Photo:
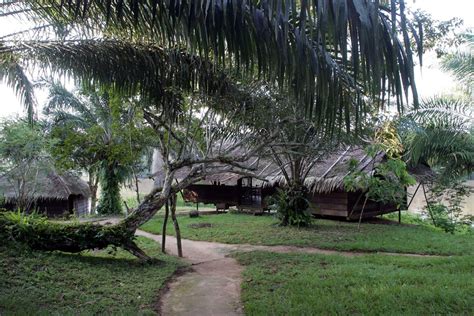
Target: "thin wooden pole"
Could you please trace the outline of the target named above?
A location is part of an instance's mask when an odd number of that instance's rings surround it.
[[[421,185],[421,183],[419,183],[412,197],[411,198],[409,204],[408,202],[407,211],[413,201],[415,196],[416,196],[417,193],[419,188]]]
[[[364,201],[363,206],[361,210],[361,211],[358,224],[358,230],[360,230],[360,227],[362,219],[363,213],[366,205],[367,199],[368,201],[368,197],[366,194],[366,197]]]
[[[348,217],[350,217],[347,219],[350,219],[355,209],[358,204],[364,193],[362,192],[358,197]]]
[[[178,254],[179,257],[183,257],[182,248],[181,237],[179,225],[176,216],[176,194],[171,195],[171,215],[173,222],[175,230],[177,242],[177,246]]]
[[[422,187],[425,199],[427,205],[428,211],[432,220],[434,226],[436,226],[436,223],[431,210],[430,204],[428,200],[424,184],[422,184]]]
[[[169,200],[168,200],[165,205],[165,213],[162,230],[162,240],[161,249],[162,253],[166,253],[166,231],[169,214]]]

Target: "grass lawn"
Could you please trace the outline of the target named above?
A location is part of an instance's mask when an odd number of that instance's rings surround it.
[[[158,299],[158,293],[166,281],[181,265],[177,259],[159,254],[159,244],[145,238],[139,238],[139,244],[149,255],[162,261],[152,263],[141,263],[124,251],[119,251],[113,256],[106,251],[94,252],[88,252],[81,255],[75,255],[60,253],[39,252],[13,245],[0,245],[0,315],[68,315],[119,314],[136,315],[138,310],[142,314],[154,314],[155,306]]]
[[[373,255],[350,258],[335,256],[295,254],[277,254],[264,252],[236,253],[236,258],[245,268],[243,276],[242,295],[246,315],[351,315],[355,314],[374,315],[474,315],[474,292],[473,263],[474,257],[469,256],[442,258],[413,258]]]
[[[177,212],[188,212],[196,209],[196,204],[191,202],[185,202],[181,194],[178,194],[177,197],[177,208],[176,206]],[[134,209],[134,208],[138,207],[139,204],[135,197],[130,197],[122,199],[127,203],[127,204],[130,209]],[[200,203],[199,206],[199,210],[202,211],[215,211],[216,208],[214,204],[206,204]],[[142,201],[145,196],[146,195],[141,195]],[[160,209],[160,211],[164,211],[164,207]]]
[[[407,226],[372,224],[362,224],[359,232],[357,228],[357,223],[316,219],[311,228],[278,227],[276,219],[270,216],[257,216],[227,213],[218,215],[207,215],[196,218],[190,218],[186,216],[178,217],[183,238],[239,244],[243,243],[269,245],[281,245],[312,246],[330,249],[368,251],[381,251],[411,253],[453,255],[474,255],[474,234],[452,235],[425,226],[405,225]],[[161,233],[162,221],[161,214],[142,226],[143,230],[157,234]],[[210,223],[211,227],[192,228],[190,224]],[[167,234],[175,234],[170,220],[169,221]]]

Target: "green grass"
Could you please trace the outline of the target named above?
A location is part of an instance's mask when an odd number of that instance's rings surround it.
[[[155,242],[145,238],[139,238],[139,244],[149,255],[160,260],[152,263],[141,263],[126,252],[118,250],[114,257],[106,251],[89,252],[82,255],[75,255],[60,253],[51,253],[34,251],[15,245],[0,245],[0,315],[66,315],[123,314],[130,315],[155,313],[158,293],[166,281],[181,265],[177,259],[159,254],[159,245]]]
[[[196,204],[191,202],[185,202],[181,194],[177,194],[177,201],[176,203],[177,207],[177,211],[186,211],[195,210],[196,208]],[[138,207],[139,204],[135,197],[130,197],[124,199],[130,209],[134,209],[134,208]],[[199,209],[202,210],[215,210],[215,205],[213,204],[206,204],[200,203],[199,205]],[[142,201],[145,196],[146,195],[141,195],[141,196]]]
[[[474,315],[474,300],[473,257],[427,258],[414,258],[374,255],[350,258],[339,256],[307,255],[303,254],[278,254],[263,252],[235,254],[238,261],[246,267],[243,273],[242,296],[246,315],[352,315],[356,314],[369,315]]]
[[[202,216],[198,218],[179,217],[180,226],[183,238],[237,244],[246,243],[260,245],[287,245],[320,247],[328,249],[366,251],[380,251],[408,253],[451,255],[474,255],[474,234],[462,235],[451,235],[429,227],[410,225],[405,226],[373,224],[362,224],[359,232],[356,223],[326,220],[315,220],[312,227],[300,229],[291,227],[278,227],[276,219],[270,216],[257,216],[226,213],[228,214]],[[158,216],[141,227],[146,231],[159,234],[162,226],[162,217]],[[212,227],[196,228],[190,228],[191,223],[211,223]],[[174,234],[173,225],[169,223],[167,234]]]

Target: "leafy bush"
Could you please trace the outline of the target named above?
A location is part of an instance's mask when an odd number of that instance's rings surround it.
[[[389,158],[385,161],[378,164],[375,168],[375,175],[356,169],[359,162],[355,160],[350,160],[350,173],[344,179],[344,185],[347,191],[361,191],[366,193],[367,198],[374,201],[388,204],[393,203],[400,207],[406,203],[406,187],[416,184],[415,179],[407,173],[406,164],[399,158]],[[369,154],[375,159],[377,152],[372,150]]]
[[[133,233],[120,226],[106,226],[96,225],[89,223],[76,223],[66,224],[50,222],[47,218],[37,214],[32,214],[28,215],[18,211],[19,212],[0,212],[0,240],[7,241],[24,243],[33,249],[50,251],[57,250],[69,252],[80,252],[87,249],[103,249],[110,245],[123,248],[133,242]]]
[[[431,218],[433,225],[442,229],[446,232],[452,233],[464,231],[467,229],[471,229],[474,220],[473,216],[463,215],[462,204],[463,199],[471,193],[471,189],[462,183],[462,179],[449,180],[445,182],[440,182],[433,186],[431,188],[430,200],[425,208],[426,214]]]
[[[280,220],[280,224],[283,226],[291,225],[300,227],[305,226],[309,226],[311,222],[311,215],[308,210],[309,206],[309,202],[306,198],[306,188],[302,186],[285,188],[287,190],[278,189],[274,197],[273,203],[276,204],[277,216]]]

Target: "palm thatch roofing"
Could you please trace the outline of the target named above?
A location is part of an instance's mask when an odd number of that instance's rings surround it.
[[[350,172],[350,160],[358,161],[355,165],[355,170],[374,175],[376,166],[384,160],[385,156],[384,152],[379,152],[373,157],[366,153],[362,147],[349,147],[338,150],[320,158],[314,164],[304,182],[304,184],[310,191],[321,193],[327,193],[338,190],[344,190],[344,179]],[[271,185],[279,184],[280,185],[285,185],[287,180],[280,173],[267,177]]]
[[[72,173],[68,172],[62,173],[60,174],[51,170],[47,171],[39,171],[35,181],[29,181],[26,185],[26,190],[37,200],[43,199],[44,200],[67,200],[72,195],[80,195],[87,199],[91,194],[88,183]],[[15,200],[18,195],[18,190],[14,183],[5,176],[0,176],[0,196],[2,196],[8,201]]]
[[[344,179],[350,172],[350,163],[353,159],[356,170],[367,173],[374,176],[376,172],[376,167],[386,159],[386,154],[383,152],[378,152],[374,157],[370,155],[360,146],[347,146],[326,155],[317,158],[307,176],[305,180],[304,185],[311,191],[319,193],[327,193],[338,190],[343,192],[344,188]],[[253,184],[265,186],[285,186],[286,180],[280,167],[268,158],[255,157],[248,160],[245,165],[254,169],[253,172],[258,178],[266,180],[256,180]],[[244,176],[232,173],[222,173],[207,177],[201,184],[207,184],[236,185],[238,180]],[[427,166],[423,165],[419,165],[412,168],[408,168],[409,173],[420,183],[432,182],[435,177],[435,173]],[[177,180],[183,179],[189,173],[189,169],[183,168],[178,171],[175,176]],[[291,173],[288,166],[286,172]]]

